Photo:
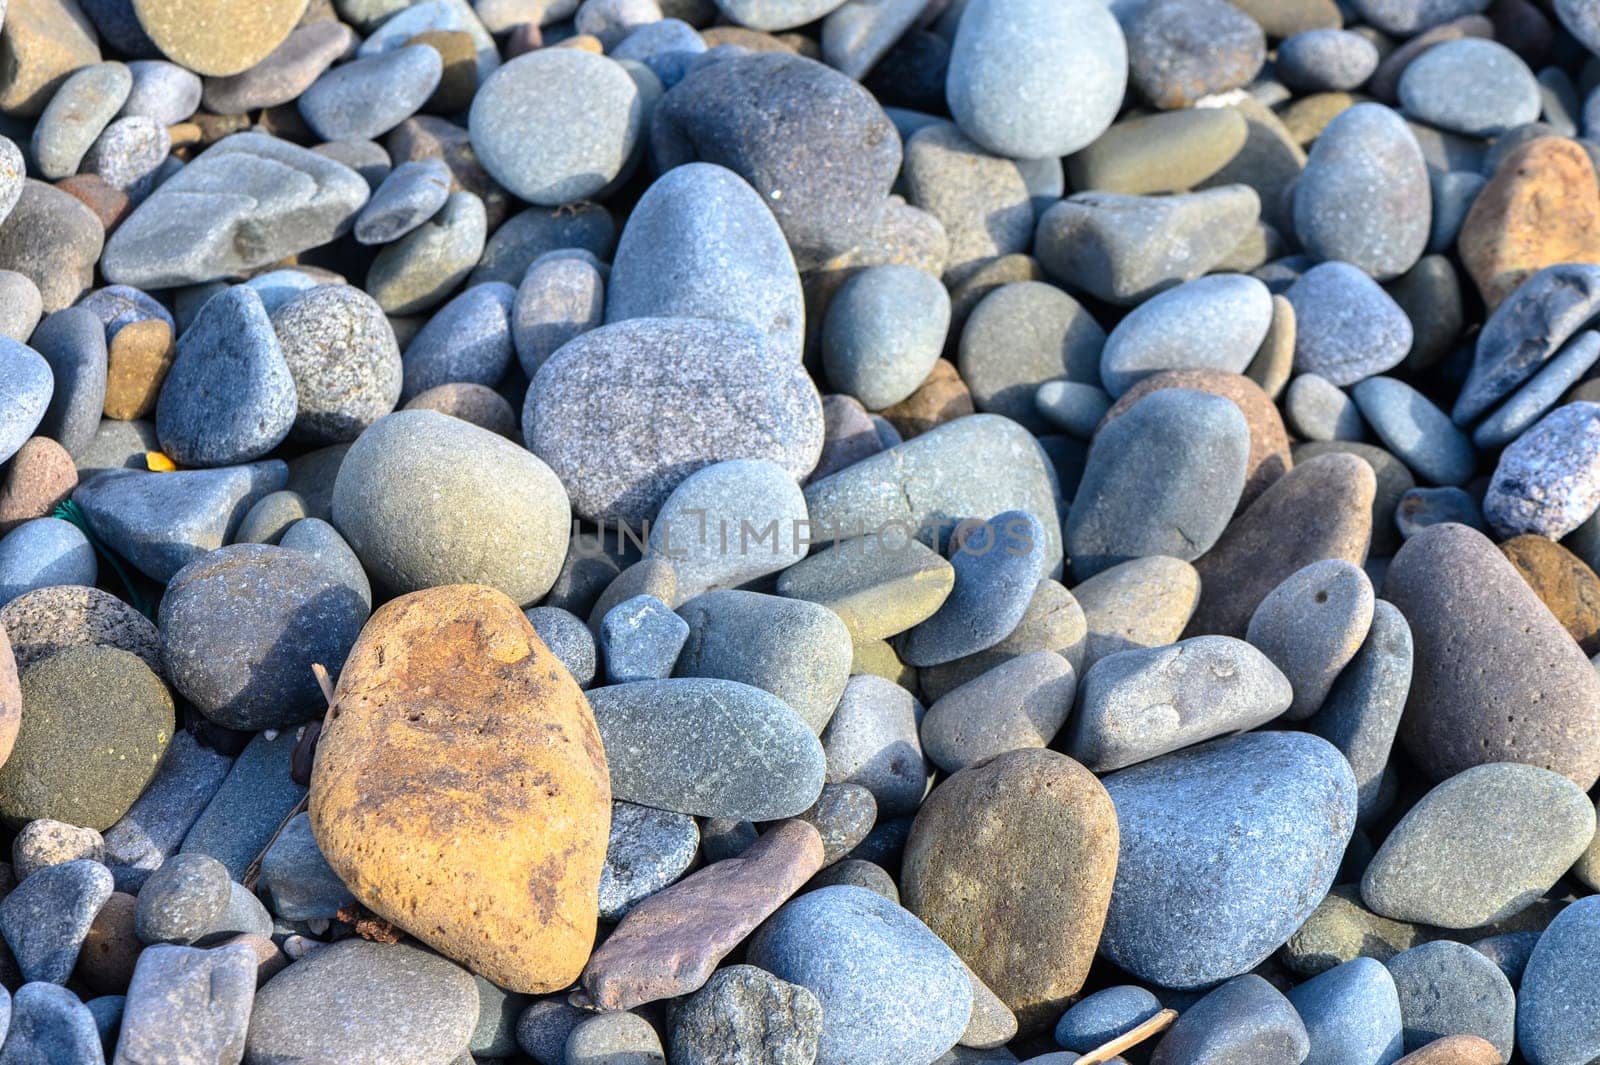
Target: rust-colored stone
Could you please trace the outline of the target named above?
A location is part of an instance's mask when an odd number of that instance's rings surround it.
[[[912,395],[880,413],[892,424],[905,440],[929,431],[944,423],[975,412],[971,394],[953,363],[945,359],[938,359],[928,376]]]
[[[901,877],[902,903],[937,933],[1015,1014],[1022,1030],[1037,1030],[1055,1021],[1083,985],[1099,941],[1115,877],[1119,840],[1116,811],[1107,792],[1091,772],[1067,756],[1041,748],[1007,752],[956,773],[932,791],[915,819],[906,846]]]
[[[1592,656],[1600,652],[1600,576],[1572,552],[1554,541],[1532,534],[1524,534],[1502,543],[1500,548],[1515,569],[1579,644],[1585,655]]]
[[[1463,264],[1491,310],[1532,274],[1553,264],[1600,261],[1600,189],[1590,157],[1576,141],[1548,136],[1530,142],[1510,153],[1473,202],[1456,241]]]
[[[162,318],[152,318],[127,324],[117,331],[108,344],[107,383],[104,410],[106,417],[121,420],[144,419],[153,413],[163,383],[176,354],[172,329]]]
[[[508,596],[482,585],[433,587],[395,599],[373,614],[344,665],[318,746],[308,800],[313,834],[330,865],[366,908],[503,988],[522,993],[544,993],[567,986],[582,972],[597,925],[599,879],[607,847],[611,796],[604,749],[583,692]]]
[[[84,203],[95,214],[108,236],[131,211],[132,205],[126,193],[112,185],[96,174],[77,174],[57,182],[57,187]]]
[[[1451,1035],[1434,1041],[1399,1060],[1395,1065],[1502,1065],[1503,1057],[1493,1045],[1481,1037],[1469,1035]]]
[[[639,903],[595,952],[584,971],[581,982],[590,1002],[604,1010],[630,1009],[649,1002],[690,994],[705,984],[719,963],[821,868],[825,856],[821,837],[810,823],[790,819],[769,830],[739,856],[715,863]]]
[[[1288,436],[1277,408],[1257,383],[1244,375],[1214,370],[1166,370],[1139,380],[1108,410],[1096,431],[1131,408],[1138,400],[1155,391],[1169,388],[1192,389],[1215,395],[1233,402],[1245,419],[1250,435],[1245,484],[1238,506],[1241,511],[1293,465]]]
[[[47,437],[33,437],[26,441],[13,456],[0,479],[0,537],[25,521],[49,515],[56,505],[69,497],[78,480],[76,466],[70,454],[56,441]]]

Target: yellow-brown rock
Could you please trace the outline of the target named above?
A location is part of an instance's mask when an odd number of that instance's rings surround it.
[[[543,994],[569,985],[579,976],[590,954],[596,931],[599,881],[610,827],[610,785],[601,738],[583,693],[508,596],[484,585],[433,587],[392,600],[372,616],[346,661],[322,731],[311,780],[309,811],[315,839],[332,867],[365,907],[504,989]]]
[[[73,0],[12,0],[4,12],[4,33],[0,37],[0,71],[5,71],[0,83],[0,112],[14,116],[39,115],[63,80],[76,69],[100,61],[101,55],[92,23]]]
[[[1585,150],[1574,140],[1551,137],[1532,141],[1509,154],[1475,200],[1459,232],[1458,249],[1464,265],[1491,310],[1533,273],[1557,263],[1600,261],[1600,194],[1594,168]]]
[[[153,318],[127,324],[115,333],[108,346],[107,384],[104,405],[106,418],[130,420],[147,417],[154,412],[161,388],[176,352],[172,329],[163,319]]]

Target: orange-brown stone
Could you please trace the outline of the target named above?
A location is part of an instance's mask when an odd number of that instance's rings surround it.
[[[33,437],[26,441],[9,462],[0,476],[0,537],[25,521],[49,515],[57,504],[69,497],[78,480],[76,466],[70,454],[56,441],[47,437]]]
[[[1575,140],[1551,137],[1531,141],[1509,154],[1475,200],[1461,228],[1457,243],[1462,261],[1491,310],[1533,273],[1557,263],[1600,261],[1600,189],[1590,157]]]
[[[941,358],[934,365],[928,376],[911,396],[880,412],[900,433],[905,440],[929,431],[944,423],[975,412],[970,391],[960,376],[954,364]]]
[[[1469,1035],[1452,1035],[1436,1040],[1399,1060],[1395,1065],[1502,1065],[1504,1059],[1498,1050],[1490,1043],[1481,1037]]]
[[[607,765],[598,729],[582,691],[508,596],[484,585],[433,587],[392,600],[372,616],[344,664],[316,753],[308,800],[313,833],[328,862],[364,907],[503,988],[521,993],[545,993],[576,980],[589,956],[597,927],[598,885],[608,840],[611,795]]]
[[[1600,652],[1600,576],[1572,552],[1554,541],[1532,534],[1523,534],[1502,543],[1500,548],[1515,569],[1579,644],[1585,655],[1592,656]]]
[[[160,317],[128,323],[117,331],[108,344],[107,380],[104,411],[107,418],[129,420],[149,417],[154,411],[161,387],[176,355],[172,328]]]

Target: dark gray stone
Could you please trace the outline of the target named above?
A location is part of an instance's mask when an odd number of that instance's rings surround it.
[[[113,891],[113,879],[105,866],[93,860],[77,859],[37,871],[0,901],[0,930],[24,980],[65,984],[71,975],[93,919]]]
[[[49,363],[54,381],[50,402],[35,432],[53,438],[75,457],[85,450],[99,425],[104,405],[107,380],[106,333],[99,318],[92,312],[81,307],[71,307],[50,314],[35,328],[28,344]]]
[[[1441,939],[1414,947],[1392,957],[1386,964],[1394,981],[1400,1002],[1405,1050],[1409,1053],[1447,1035],[1477,1035],[1492,1044],[1508,1060],[1513,1047],[1516,1005],[1511,986],[1496,964],[1468,945]]]
[[[1048,575],[1048,543],[1043,524],[1027,510],[1012,510],[960,527],[952,534],[946,555],[955,569],[954,588],[935,614],[897,638],[898,655],[908,664],[920,667],[939,665],[990,648],[1010,634],[1025,613],[1039,580]]]
[[[1252,973],[1232,979],[1184,1010],[1154,1050],[1150,1065],[1300,1065],[1307,1060],[1311,1046],[1305,1025],[1291,1003],[1262,977]]]
[[[399,238],[414,229],[436,213],[448,198],[453,177],[447,166],[439,159],[429,158],[402,163],[389,172],[355,220],[353,231],[356,241],[366,245],[383,244]]]
[[[608,682],[614,684],[663,679],[670,676],[689,633],[689,625],[661,600],[651,595],[638,595],[619,603],[605,614],[599,626],[598,642],[603,655]]]
[[[822,1008],[815,995],[804,987],[790,984],[753,965],[733,965],[718,971],[703,987],[684,1000],[669,1018],[668,1052],[673,1065],[711,1065],[732,1060],[751,1065],[807,1065],[815,1060],[823,1021]]]
[[[600,917],[606,921],[618,921],[640,902],[683,877],[693,864],[699,849],[700,834],[694,817],[625,802],[614,802],[605,861],[599,883]]]
[[[335,918],[340,909],[357,900],[328,864],[314,838],[307,812],[292,817],[262,857],[258,885],[273,913],[280,919],[294,921]]]
[[[104,1061],[102,1044],[94,1015],[73,993],[52,983],[32,982],[21,987],[10,1002],[10,1024],[0,1056],[0,1065],[100,1065]]]
[[[222,862],[232,879],[240,879],[269,843],[279,826],[306,794],[306,788],[294,782],[290,775],[290,756],[298,740],[293,731],[284,731],[269,739],[265,733],[256,735],[240,754],[223,783],[185,837],[179,853],[208,855]]]
[[[141,889],[134,917],[134,930],[142,942],[149,944],[163,943],[192,944],[217,930],[223,922],[231,897],[231,883],[228,871],[218,860],[202,854],[181,854],[171,858],[151,874]]]

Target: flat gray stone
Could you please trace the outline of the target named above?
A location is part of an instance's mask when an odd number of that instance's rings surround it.
[[[1242,274],[1218,274],[1196,279],[1155,296],[1130,312],[1111,332],[1102,351],[1100,379],[1112,397],[1120,397],[1140,379],[1162,371],[1204,369],[1243,374],[1265,338],[1272,319],[1272,295],[1261,281]]]
[[[690,816],[619,801],[613,803],[609,838],[599,886],[600,918],[606,921],[620,921],[635,905],[683,877],[693,865],[699,849],[700,833],[695,819]]]
[[[150,1060],[163,1060],[186,1065],[221,1065],[242,1057],[255,991],[257,960],[255,951],[243,943],[204,950],[181,946],[153,946],[141,952],[126,997],[114,1065],[131,1065]]]

